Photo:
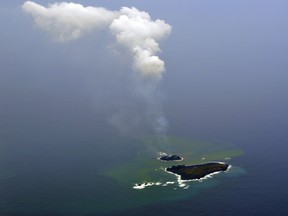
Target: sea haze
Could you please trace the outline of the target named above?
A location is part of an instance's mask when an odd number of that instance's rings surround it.
[[[288,176],[287,160],[288,96],[287,52],[288,48],[287,1],[282,0],[204,1],[144,1],[76,1],[86,6],[105,7],[111,10],[119,10],[121,6],[134,7],[148,12],[153,19],[163,19],[172,26],[172,34],[160,43],[162,51],[159,55],[165,62],[166,71],[157,90],[157,96],[163,103],[163,111],[169,123],[168,135],[188,139],[214,143],[231,143],[244,151],[243,155],[228,162],[244,171],[236,176],[216,175],[211,179],[195,183],[177,200],[170,198],[134,205],[133,198],[146,196],[144,200],[149,200],[148,191],[128,189],[114,179],[102,174],[104,170],[108,170],[119,164],[132,162],[140,148],[137,140],[153,136],[153,130],[147,122],[137,122],[137,116],[141,115],[143,102],[134,95],[131,75],[127,72],[131,71],[131,58],[124,49],[115,45],[113,36],[108,36],[106,30],[92,33],[72,43],[58,43],[36,27],[31,17],[22,11],[21,5],[25,2],[19,0],[0,2],[0,194],[0,215],[11,216],[28,216],[51,215],[55,216],[120,215],[231,215],[235,216],[250,215],[260,216],[285,215],[288,209],[286,180]],[[124,110],[126,115],[131,114],[131,121],[136,122],[135,127],[128,122],[124,131],[119,131],[111,121],[111,116]],[[44,6],[50,1],[37,1]],[[96,203],[107,203],[102,207]]]

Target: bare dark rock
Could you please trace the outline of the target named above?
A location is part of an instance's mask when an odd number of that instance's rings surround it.
[[[183,159],[183,158],[177,155],[167,155],[160,157],[160,160],[165,161],[179,161]]]
[[[186,180],[199,179],[205,177],[205,176],[215,172],[224,171],[226,171],[227,170],[229,166],[228,164],[218,163],[205,163],[207,164],[193,165],[188,166],[184,165],[181,165],[173,166],[169,168],[166,169],[167,171],[175,174],[180,175],[182,180]]]

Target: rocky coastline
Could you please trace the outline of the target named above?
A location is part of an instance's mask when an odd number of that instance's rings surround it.
[[[166,167],[166,171],[177,175],[181,176],[181,180],[188,180],[199,179],[203,178],[208,175],[216,172],[225,171],[228,169],[229,165],[224,163],[216,162],[210,162],[212,163],[208,163],[196,165],[187,165],[189,166],[183,165],[178,165],[167,168]]]

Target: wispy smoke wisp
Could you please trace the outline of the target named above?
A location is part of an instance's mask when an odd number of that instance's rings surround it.
[[[130,52],[133,59],[134,78],[135,94],[145,102],[146,110],[144,116],[151,121],[156,133],[165,136],[167,132],[168,123],[164,116],[161,103],[156,95],[156,91],[158,84],[162,77],[165,70],[165,63],[156,54],[162,51],[159,46],[159,42],[170,34],[171,30],[171,26],[162,20],[152,20],[148,13],[134,8],[123,7],[118,11],[111,11],[101,7],[85,7],[80,4],[63,2],[51,4],[46,7],[30,1],[26,1],[22,6],[23,10],[29,14],[31,14],[34,19],[36,26],[50,34],[55,41],[62,42],[66,42],[78,39],[91,32],[107,28],[115,38],[116,42]],[[122,118],[118,116],[112,119],[113,124],[118,126],[117,120]],[[140,117],[136,122],[140,121]]]

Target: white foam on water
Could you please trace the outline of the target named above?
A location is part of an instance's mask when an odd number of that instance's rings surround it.
[[[177,182],[179,187],[185,187],[186,186],[185,182],[187,181],[191,181],[189,180],[181,180],[181,176],[177,174],[167,171],[167,168],[163,169],[165,170],[165,172],[175,175],[177,178]]]
[[[231,170],[232,166],[233,165],[229,165],[226,171],[224,172],[229,172]]]
[[[166,186],[175,184],[175,182],[171,182],[169,181],[164,183],[158,182],[150,182],[140,183],[142,184],[136,183],[133,187],[133,189],[145,189],[146,187],[155,186]]]
[[[159,152],[157,153],[161,156],[167,156],[168,154],[164,152]]]
[[[165,187],[166,186],[171,185],[176,183],[174,182],[169,182],[169,181],[161,185]]]
[[[161,158],[161,157],[166,156],[168,156],[168,154],[164,152],[158,152],[159,157],[157,157],[157,159],[162,161]]]
[[[164,171],[168,173],[176,176],[177,178],[178,187],[185,189],[187,189],[191,186],[187,185],[187,182],[198,181],[196,182],[201,182],[204,180],[208,179],[213,178],[213,176],[222,172],[223,171],[214,172],[207,175],[199,179],[182,180],[181,177],[181,175],[176,174],[172,172],[167,171],[167,168],[164,168],[162,167],[158,169],[163,169]],[[142,184],[136,183],[133,187],[133,189],[139,189],[137,190],[143,189],[147,188],[145,187],[156,186],[162,186],[166,187],[166,186],[175,184],[175,182],[173,181],[169,181],[164,183],[158,182],[148,182],[140,183]],[[227,172],[231,169],[232,165],[229,165],[226,171],[223,172]],[[217,162],[215,163],[226,164],[223,162]],[[174,188],[174,190],[176,189],[178,188]]]
[[[154,182],[156,183],[152,182],[147,182],[140,184],[136,183],[133,187],[133,189],[145,189],[147,187],[153,186],[154,185],[158,186],[162,184],[161,182]]]

